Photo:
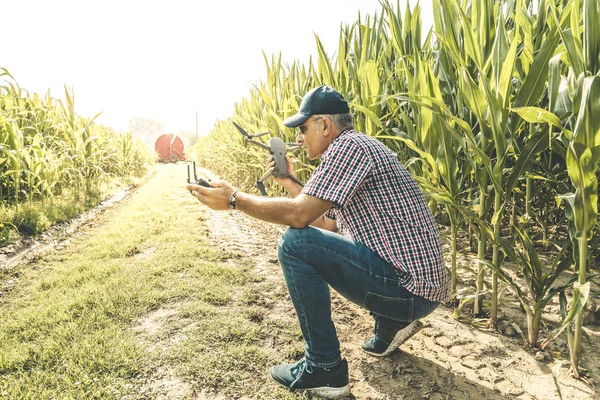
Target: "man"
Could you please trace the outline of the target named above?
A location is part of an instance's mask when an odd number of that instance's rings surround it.
[[[287,189],[292,198],[264,198],[243,193],[222,182],[212,182],[212,189],[194,185],[186,186],[200,201],[215,210],[234,208],[261,220],[290,226],[279,241],[278,255],[285,279],[306,343],[305,358],[294,364],[285,364],[271,367],[271,376],[278,382],[293,390],[302,389],[327,398],[345,397],[349,394],[347,361],[341,357],[340,347],[332,320],[329,286],[348,299],[370,311],[375,320],[374,335],[365,341],[362,347],[369,355],[386,356],[422,328],[419,319],[429,314],[448,296],[448,282],[441,252],[440,238],[436,223],[417,184],[395,155],[380,142],[354,130],[348,105],[340,93],[327,86],[319,86],[305,94],[297,114],[284,121],[285,126],[299,129],[297,140],[306,150],[309,160],[321,158],[321,163],[303,188],[287,177],[276,180]],[[288,157],[288,169],[293,174],[292,164]]]

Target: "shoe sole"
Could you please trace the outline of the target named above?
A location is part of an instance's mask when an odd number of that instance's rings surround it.
[[[417,333],[423,328],[423,324],[420,320],[416,320],[403,329],[399,330],[385,351],[381,353],[377,353],[368,351],[363,349],[364,352],[370,355],[378,357],[384,357],[388,355],[413,336]]]
[[[325,387],[306,389],[304,391],[312,395],[318,396],[322,398],[329,399],[339,399],[347,397],[350,395],[350,389],[349,385],[347,385],[339,388]]]

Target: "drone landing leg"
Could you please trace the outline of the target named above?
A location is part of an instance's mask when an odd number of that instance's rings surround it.
[[[265,180],[272,175],[272,171],[269,171],[264,175],[256,182],[255,187],[257,187],[263,196],[267,196],[268,195],[265,188],[264,183]]]

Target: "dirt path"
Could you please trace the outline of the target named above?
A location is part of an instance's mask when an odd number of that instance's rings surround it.
[[[368,356],[359,348],[372,329],[372,319],[366,311],[333,292],[334,319],[342,347],[343,355],[348,359],[353,396],[358,399],[555,399],[559,398],[555,378],[559,383],[563,399],[599,399],[590,377],[587,384],[568,377],[568,366],[561,364],[569,357],[564,341],[558,340],[546,353],[525,348],[523,338],[518,331],[523,325],[522,321],[503,330],[514,337],[459,322],[452,317],[453,308],[442,306],[424,320],[426,328],[402,347],[400,351],[384,359]],[[278,238],[285,229],[250,218],[238,212],[216,212],[208,209],[206,216],[211,238],[215,244],[225,249],[238,250],[254,263],[259,272],[278,282],[284,281],[277,260],[276,246]],[[598,354],[600,343],[600,328],[587,326],[590,341],[584,349],[589,354]],[[296,318],[287,296],[275,310]],[[589,356],[585,360],[594,377],[600,372],[599,363]],[[514,321],[512,316],[508,322],[501,321],[505,326]],[[513,298],[512,313],[516,312]],[[556,305],[549,310],[558,311]],[[511,298],[507,295],[507,303]]]

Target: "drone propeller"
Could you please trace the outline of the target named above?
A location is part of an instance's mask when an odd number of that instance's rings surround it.
[[[268,134],[270,132],[263,132],[251,135],[235,122],[232,122],[233,125],[237,128],[240,133],[248,139],[251,139],[263,136]]]
[[[232,123],[238,130],[241,134],[247,137],[249,137],[249,134],[240,126],[237,123],[233,122]]]

